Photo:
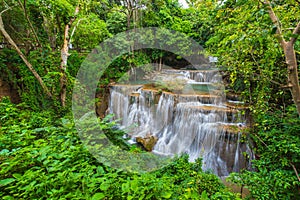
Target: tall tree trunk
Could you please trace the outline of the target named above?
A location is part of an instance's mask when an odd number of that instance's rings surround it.
[[[298,69],[294,45],[291,40],[290,42],[286,42],[284,46],[284,52],[286,60],[288,71],[288,86],[290,86],[290,90],[295,104],[296,105],[298,114],[300,115],[300,90],[298,74]]]
[[[293,31],[293,32],[292,36],[288,42],[285,41],[281,28],[279,20],[272,8],[270,1],[265,0],[264,3],[268,8],[269,15],[273,23],[277,28],[276,33],[276,37],[283,49],[287,65],[288,74],[287,87],[290,88],[293,100],[296,106],[299,117],[300,115],[300,90],[298,73],[298,69],[295,51],[294,45],[300,33],[300,21],[297,25]]]
[[[72,24],[74,22],[79,11],[79,7],[77,6],[75,9],[74,15],[75,16],[70,19],[69,23],[65,25],[64,34],[63,46],[61,50],[61,61],[60,68],[61,72],[60,85],[60,101],[62,106],[65,107],[66,96],[67,88],[67,78],[66,73],[68,57],[70,54],[68,53],[69,47],[69,39],[70,41],[69,35],[69,31]]]
[[[0,14],[0,30],[5,38],[8,42],[9,44],[13,46],[26,65],[35,77],[48,97],[52,98],[52,95],[47,87],[44,83],[42,79],[33,67],[31,63],[28,61],[26,57],[18,47],[15,42],[14,42],[10,36],[6,31],[4,26],[2,18],[2,14],[6,11],[10,9],[10,8],[3,10]]]

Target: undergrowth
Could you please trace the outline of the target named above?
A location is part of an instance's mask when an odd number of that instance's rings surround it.
[[[248,188],[251,194],[248,198],[261,199],[299,199],[300,195],[300,181],[299,177],[300,163],[300,139],[299,135],[300,131],[300,119],[294,106],[290,106],[284,114],[281,110],[277,110],[272,113],[265,113],[257,117],[255,126],[252,131],[252,137],[257,145],[255,150],[256,158],[253,162],[256,171],[245,171],[239,174],[231,174],[231,180],[236,183],[244,186]]]
[[[219,199],[240,199],[237,195],[229,192],[221,182],[219,178],[212,174],[202,172],[200,159],[197,163],[188,163],[188,156],[183,156],[161,169],[153,172],[139,174],[126,172],[110,168],[103,164],[98,162],[89,152],[82,143],[78,136],[71,117],[67,116],[59,118],[49,111],[43,111],[36,113],[27,108],[25,104],[15,105],[5,100],[0,103],[0,114],[1,118],[0,125],[0,199],[123,199]]]

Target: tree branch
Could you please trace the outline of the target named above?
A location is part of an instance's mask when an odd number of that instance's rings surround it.
[[[299,22],[293,32],[293,36],[291,37],[290,41],[292,44],[296,44],[295,43],[297,39],[300,34],[300,22]]]
[[[33,67],[32,65],[27,59],[23,53],[18,47],[15,42],[14,42],[10,36],[6,31],[3,23],[2,16],[3,13],[8,10],[12,8],[10,7],[4,10],[0,13],[0,30],[5,38],[15,49],[26,65],[33,74],[43,89],[45,93],[46,93],[48,97],[52,98],[52,95],[47,87],[44,83],[42,79]]]
[[[291,162],[290,164],[292,167],[300,183],[300,178],[296,168]]]
[[[73,29],[70,36],[69,42],[71,43],[71,41],[76,29],[81,21],[83,20],[87,20],[84,18],[80,19],[79,19]]]
[[[11,9],[13,9],[11,8],[15,6],[12,6],[5,9],[6,10],[1,11],[0,15],[2,19],[2,16],[1,15],[5,12]]]
[[[264,4],[267,6],[269,15],[273,23],[276,27],[277,31],[276,29],[277,37],[276,37],[282,46],[283,45],[284,45],[286,41],[284,39],[281,28],[280,27],[280,22],[273,9],[272,8],[270,1],[266,0],[264,2]]]

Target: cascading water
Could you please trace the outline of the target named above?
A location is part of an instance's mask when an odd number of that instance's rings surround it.
[[[115,119],[120,119],[120,126],[127,131],[129,137],[133,138],[138,137],[145,137],[150,135],[156,137],[157,141],[153,149],[153,153],[173,156],[185,153],[189,154],[190,162],[195,160],[201,156],[203,164],[203,170],[210,170],[220,176],[226,176],[231,172],[237,172],[243,168],[251,168],[250,162],[254,157],[252,152],[247,143],[241,141],[242,133],[238,130],[245,126],[245,119],[235,107],[241,102],[227,101],[223,93],[224,89],[220,85],[222,78],[217,70],[182,70],[168,69],[156,75],[159,82],[171,82],[172,92],[158,89],[160,87],[148,87],[145,85],[113,85],[110,89],[110,113],[114,114]],[[178,86],[181,90],[176,89],[177,82],[181,83],[183,87]]]

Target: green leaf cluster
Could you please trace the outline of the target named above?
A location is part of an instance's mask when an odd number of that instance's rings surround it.
[[[239,199],[238,196],[228,191],[221,182],[219,178],[212,174],[202,172],[200,159],[195,163],[189,163],[187,156],[180,157],[170,164],[159,170],[148,173],[139,174],[120,171],[111,168],[97,161],[89,152],[82,143],[78,136],[70,117],[59,118],[51,113],[45,111],[38,113],[33,112],[26,108],[25,104],[18,105],[14,105],[6,100],[1,102],[0,112],[1,116],[0,133],[0,142],[1,146],[0,157],[0,197],[3,199],[209,199]]]
[[[245,185],[250,190],[252,198],[259,199],[297,199],[299,195],[300,182],[297,178],[295,170],[299,170],[300,166],[300,145],[299,147],[300,140],[299,136],[300,128],[299,124],[300,120],[294,106],[289,108],[287,113],[283,113],[279,110],[274,114],[270,114],[261,116],[255,129],[256,133],[253,133],[253,139],[258,144],[256,147],[257,160],[253,161],[254,166],[256,170],[252,172],[246,171],[240,174],[232,174],[230,179],[241,185]]]

